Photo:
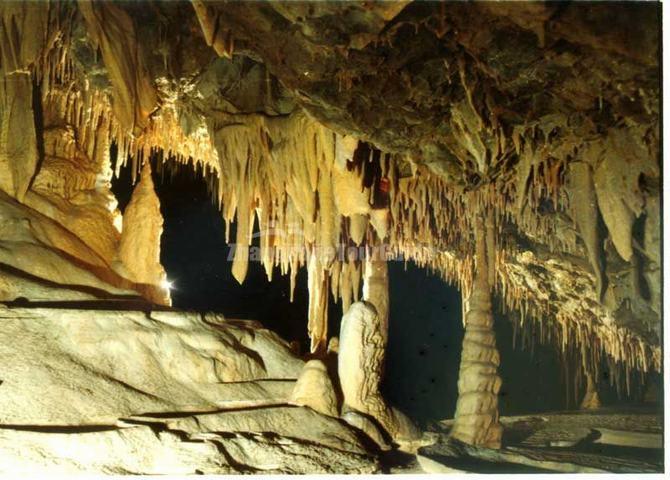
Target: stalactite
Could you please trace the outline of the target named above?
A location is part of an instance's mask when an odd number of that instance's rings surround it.
[[[45,46],[49,23],[49,6],[26,2],[14,2],[4,4],[0,12],[0,97],[0,188],[22,202],[39,162],[38,141],[33,106],[35,102],[33,77],[30,72],[31,67],[37,63]]]
[[[569,176],[569,195],[574,218],[587,250],[589,259],[596,278],[596,291],[598,297],[601,301],[604,294],[604,273],[602,243],[598,230],[598,208],[590,165],[582,162],[575,162],[570,165]]]
[[[327,344],[328,306],[328,278],[322,265],[315,252],[311,252],[310,259],[308,265],[308,284],[309,296],[308,319],[308,331],[310,339],[310,349],[312,353],[325,353]]]
[[[156,91],[143,63],[143,56],[140,52],[141,44],[137,37],[134,23],[131,17],[119,6],[108,3],[78,1],[78,7],[87,24],[89,34],[100,47],[110,80],[115,90],[114,111],[121,124],[130,126],[136,133],[140,132],[146,124],[150,113],[155,109],[158,101]]]
[[[223,26],[221,17],[213,12],[204,1],[198,0],[192,0],[192,4],[196,13],[205,37],[208,46],[212,46],[219,56],[227,58],[232,58],[234,47],[234,40],[230,31]]]

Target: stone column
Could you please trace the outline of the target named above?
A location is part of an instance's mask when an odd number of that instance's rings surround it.
[[[342,318],[339,341],[338,374],[344,399],[343,411],[354,410],[374,418],[398,444],[409,443],[421,439],[421,433],[413,423],[402,413],[387,405],[379,390],[383,371],[385,351],[385,334],[375,307],[368,302],[355,302]]]
[[[475,223],[476,246],[476,271],[471,293],[465,301],[465,334],[463,342],[458,384],[459,395],[455,415],[455,421],[451,437],[468,444],[490,448],[500,448],[501,444],[502,427],[499,422],[498,403],[498,395],[501,385],[501,380],[497,373],[500,360],[493,329],[493,320],[487,258],[486,228],[482,216],[478,216]]]

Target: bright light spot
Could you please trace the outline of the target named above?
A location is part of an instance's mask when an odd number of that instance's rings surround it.
[[[174,282],[167,279],[163,279],[161,283],[161,287],[166,290],[172,290],[174,287]]]
[[[112,212],[113,222],[113,224],[116,229],[119,233],[122,233],[123,225],[123,218],[121,213],[117,210],[116,210]]]

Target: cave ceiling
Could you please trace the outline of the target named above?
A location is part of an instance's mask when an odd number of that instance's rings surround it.
[[[600,352],[629,369],[660,369],[660,282],[659,5],[642,3],[464,2],[162,2],[148,0],[123,2],[71,2],[17,3],[3,9],[2,72],[5,76],[29,72],[31,81],[14,82],[4,93],[5,119],[16,89],[25,89],[44,133],[36,148],[47,154],[43,162],[28,159],[0,178],[3,190],[18,201],[43,193],[71,189],[73,184],[55,186],[63,171],[94,184],[109,159],[94,151],[117,145],[116,170],[130,158],[137,173],[142,160],[157,152],[165,162],[187,163],[207,172],[227,224],[237,219],[237,244],[248,244],[254,222],[299,223],[307,245],[336,245],[341,238],[359,245],[373,234],[409,259],[438,272],[467,291],[473,274],[472,213],[486,208],[497,232],[495,293],[519,323],[547,324],[539,335],[563,344],[575,344],[585,357]],[[310,271],[310,291],[328,285],[345,302],[355,296],[361,268],[331,258],[319,264],[283,249],[278,240],[269,239],[262,259],[270,276],[273,263],[295,280],[295,270],[303,265]],[[319,306],[310,304],[310,333],[320,337],[317,324]],[[232,272],[243,281],[246,265],[236,258]],[[68,162],[54,153],[70,147]],[[112,231],[108,244],[120,241]]]

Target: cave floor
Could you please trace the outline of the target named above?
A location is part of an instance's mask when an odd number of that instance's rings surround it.
[[[545,472],[584,473],[614,472],[621,473],[657,473],[663,471],[663,419],[660,410],[649,407],[632,407],[628,408],[606,408],[590,411],[555,412],[520,416],[500,417],[504,427],[503,448],[499,451],[455,445],[448,441],[448,435],[454,420],[440,421],[433,430],[438,439],[435,444],[418,450],[417,458],[421,471],[429,473],[469,472],[480,473],[541,473]],[[410,463],[405,468],[414,469]]]

